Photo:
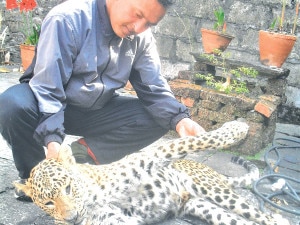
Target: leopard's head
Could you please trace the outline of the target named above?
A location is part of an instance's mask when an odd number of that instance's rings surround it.
[[[83,200],[87,194],[86,185],[80,176],[80,174],[77,169],[74,157],[69,146],[62,146],[57,159],[45,159],[32,169],[30,176],[25,185],[15,183],[16,188],[23,191],[27,195],[32,198],[33,202],[46,212],[59,221],[69,222],[71,224],[80,224],[80,219],[85,212],[85,209]]]

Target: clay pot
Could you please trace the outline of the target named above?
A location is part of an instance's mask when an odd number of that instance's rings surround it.
[[[260,58],[260,62],[264,65],[271,66],[275,66],[279,68],[282,66],[282,65],[286,60],[292,50],[297,38],[293,35],[289,35],[285,34],[266,31],[261,30],[259,33],[259,44]]]
[[[20,47],[21,59],[23,70],[25,71],[32,62],[35,52],[35,46],[33,45],[29,45],[21,44]]]
[[[223,52],[228,46],[231,41],[234,37],[230,35],[218,32],[213,30],[209,30],[204,28],[201,28],[202,38],[202,42],[203,48],[205,53],[212,54],[216,48]]]

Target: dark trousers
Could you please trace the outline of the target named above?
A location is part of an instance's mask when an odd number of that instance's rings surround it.
[[[64,113],[64,125],[66,134],[83,136],[98,160],[102,164],[109,163],[119,159],[150,144],[165,134],[167,130],[158,125],[153,119],[145,110],[138,99],[133,97],[116,96],[108,103],[102,109],[90,111],[83,111],[75,107],[67,106]],[[33,134],[38,124],[40,116],[36,99],[27,83],[23,83],[11,87],[0,95],[0,131],[5,140],[10,144],[13,154],[15,164],[21,178],[28,178],[31,170],[36,164],[45,158],[44,148],[33,139]]]

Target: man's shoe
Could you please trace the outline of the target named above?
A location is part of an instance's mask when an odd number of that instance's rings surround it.
[[[77,163],[86,163],[95,165],[99,163],[96,158],[95,156],[83,138],[71,143],[71,147],[73,155],[74,156]]]
[[[15,190],[15,191],[14,195],[17,200],[27,202],[32,202],[32,201],[31,197],[27,196],[23,191],[19,190],[18,191],[16,187]],[[28,179],[20,179],[16,181],[14,182],[16,183],[25,184],[27,180]]]

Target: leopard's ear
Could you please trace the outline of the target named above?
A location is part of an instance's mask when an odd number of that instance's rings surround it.
[[[28,181],[27,180],[25,184],[22,184],[18,182],[13,182],[13,184],[17,190],[24,192],[26,196],[32,197],[32,194],[31,183]]]
[[[66,144],[63,144],[62,143],[61,148],[59,152],[57,161],[61,162],[66,165],[72,165],[76,163],[74,156],[72,155],[72,151],[70,146]]]

